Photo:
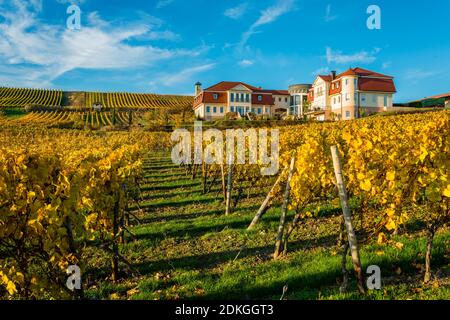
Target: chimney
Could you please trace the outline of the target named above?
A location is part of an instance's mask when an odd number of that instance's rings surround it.
[[[336,78],[336,71],[331,71],[332,75],[332,80],[335,80]]]
[[[195,97],[196,97],[201,93],[202,89],[202,84],[199,82],[198,81],[195,85]]]

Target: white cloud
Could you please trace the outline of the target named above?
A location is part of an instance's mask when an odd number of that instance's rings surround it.
[[[384,62],[382,65],[382,68],[385,69],[389,68],[391,66],[391,62],[389,60],[388,62]]]
[[[157,4],[156,3],[156,8],[159,9],[167,6],[173,3],[176,0],[159,0]]]
[[[335,15],[332,15],[331,10],[331,4],[328,4],[326,8],[326,14],[324,18],[324,19],[326,22],[330,22],[334,20],[339,16]]]
[[[89,23],[80,30],[72,31],[58,25],[43,24],[37,17],[38,12],[36,6],[20,0],[15,0],[10,7],[5,7],[4,2],[0,2],[0,30],[0,65],[4,65],[3,71],[1,77],[7,79],[3,83],[8,84],[32,86],[38,86],[50,85],[52,81],[65,73],[75,69],[123,69],[147,66],[153,66],[157,63],[165,60],[183,57],[194,57],[204,52],[205,48],[200,48],[191,50],[179,49],[165,49],[150,45],[130,45],[129,41],[140,37],[161,38],[170,38],[174,36],[169,32],[164,32],[160,34],[152,29],[152,23],[137,22],[131,25],[117,27],[109,24],[101,19],[97,13],[88,14]]]
[[[248,4],[247,3],[243,3],[239,5],[239,6],[227,9],[224,13],[224,15],[232,19],[234,19],[236,20],[240,18],[244,15],[248,8]]]
[[[375,54],[381,50],[378,48],[374,49],[372,52],[362,51],[356,53],[350,54],[344,54],[340,51],[333,51],[330,47],[326,47],[326,58],[328,63],[344,64],[361,63],[369,64],[374,62],[376,59]]]
[[[405,72],[404,77],[407,80],[419,80],[431,77],[436,75],[440,73],[440,72],[433,70],[427,70],[427,71],[420,69],[410,69]]]
[[[82,4],[87,1],[85,0],[57,0],[58,3],[71,5],[72,4],[78,5]]]
[[[312,72],[311,75],[315,76],[323,74],[327,74],[330,73],[329,67],[322,67]]]
[[[206,64],[188,68],[185,69],[172,74],[164,74],[156,76],[154,80],[150,82],[150,87],[155,88],[162,85],[168,87],[178,84],[186,82],[192,80],[192,77],[197,74],[208,71],[214,68],[217,65],[214,63],[209,63],[211,64]]]
[[[242,67],[248,67],[254,65],[254,61],[246,59],[242,60],[237,63]]]
[[[261,12],[260,16],[257,21],[253,23],[247,31],[243,33],[239,47],[242,51],[242,49],[248,41],[252,35],[259,33],[257,30],[257,28],[264,25],[269,24],[277,20],[281,16],[293,10],[295,4],[295,0],[278,0],[276,4],[272,6],[267,8]]]
[[[148,37],[149,40],[160,40],[177,41],[181,40],[181,36],[180,35],[168,30],[164,30],[166,31],[153,31],[149,32]]]

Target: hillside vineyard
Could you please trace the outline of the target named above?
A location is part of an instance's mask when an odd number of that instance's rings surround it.
[[[119,108],[123,107],[130,108],[172,108],[176,109],[190,107],[193,102],[193,97],[187,96],[167,95],[128,93],[112,93],[90,92],[64,92],[60,90],[28,89],[0,87],[0,107],[24,107],[28,105],[36,105],[44,107],[62,107],[66,106],[87,107],[93,107],[94,104],[100,104],[106,108]],[[71,99],[76,96],[76,103]]]

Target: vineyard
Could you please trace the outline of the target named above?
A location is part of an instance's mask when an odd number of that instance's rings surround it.
[[[133,122],[133,120],[139,119],[142,116],[132,111],[114,112],[85,112],[63,111],[44,111],[40,112],[31,112],[24,116],[16,119],[12,119],[0,118],[0,124],[15,126],[24,126],[33,125],[54,126],[74,123],[78,123],[87,128],[101,128],[107,126],[111,126],[115,125],[120,126],[126,126]]]
[[[55,90],[32,89],[28,89],[8,88],[0,87],[0,107],[23,107],[27,105],[34,104],[45,106],[61,106],[63,91]]]
[[[450,295],[448,262],[450,203],[450,112],[405,115],[334,123],[314,123],[280,128],[280,170],[278,176],[260,176],[261,165],[173,164],[170,154],[172,144],[168,133],[130,132],[114,132],[50,129],[35,124],[66,122],[77,118],[92,124],[111,124],[112,118],[108,113],[35,112],[14,120],[1,119],[0,142],[0,297],[12,299],[82,298],[105,299],[281,299],[323,299],[448,299]],[[369,265],[379,265],[383,279],[382,290],[368,291],[362,278]],[[80,266],[84,279],[82,289],[71,293],[65,285],[67,267],[74,264]],[[109,95],[92,95],[90,101],[126,104],[126,100],[111,102]],[[127,113],[118,113],[115,121],[127,122]],[[350,211],[353,221],[345,220]]]
[[[160,109],[168,108],[179,111],[192,109],[193,97],[183,96],[178,96],[147,94],[123,93],[99,93],[87,92],[85,95],[86,106],[92,106],[96,103],[100,103],[107,108],[137,108]]]
[[[192,106],[193,101],[193,97],[187,96],[167,95],[147,94],[125,93],[78,92],[74,93],[55,90],[10,88],[0,87],[0,107],[24,107],[28,105],[37,105],[43,107],[73,107],[92,108],[94,104],[100,103],[106,109],[123,108],[162,109],[167,109],[174,113],[189,112]],[[70,99],[73,95],[82,97],[75,102]]]

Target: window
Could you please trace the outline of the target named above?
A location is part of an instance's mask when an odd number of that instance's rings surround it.
[[[262,95],[258,95],[258,101],[262,101]]]
[[[388,96],[386,95],[384,95],[384,107],[387,107],[388,103]]]
[[[258,108],[258,114],[262,114],[262,108]]]
[[[279,96],[279,102],[283,101],[282,100],[281,96],[280,98]]]
[[[213,113],[217,113],[217,108],[215,105],[213,108]]]
[[[234,102],[234,93],[231,93],[230,96],[230,101]]]
[[[234,106],[231,106],[230,108],[231,112],[234,112]]]
[[[338,97],[338,103],[342,102],[341,101],[341,97],[339,95]]]
[[[354,85],[356,89],[357,87],[357,83],[358,81],[356,77],[354,80]]]
[[[236,96],[236,102],[240,102],[240,94],[237,93]]]
[[[250,102],[250,94],[246,94],[246,102]]]
[[[223,113],[224,111],[224,107],[220,107],[220,113]]]
[[[337,82],[336,84],[336,88],[339,88],[340,84],[340,82]]]
[[[266,107],[266,114],[269,114],[270,112],[270,108],[268,107]]]
[[[375,103],[377,102],[377,98],[376,95],[373,95],[372,98],[372,102]]]
[[[213,94],[213,99],[216,100],[218,99],[218,94]]]
[[[250,110],[250,107],[246,107],[246,112],[247,114]]]
[[[252,108],[252,113],[255,113],[255,108]]]
[[[346,95],[346,101],[349,101],[350,99],[350,95],[348,92]]]
[[[345,115],[347,119],[350,118],[350,111],[346,111]]]
[[[209,106],[206,107],[206,112],[209,113],[210,113],[211,109],[211,107]]]
[[[363,93],[363,95],[361,95],[361,101],[364,102],[366,101],[366,97]]]
[[[345,84],[347,87],[348,83],[348,79],[345,80]]]
[[[288,102],[288,98],[286,96],[285,100],[286,104]]]
[[[357,102],[358,98],[357,93],[354,94],[354,98],[355,104]]]

